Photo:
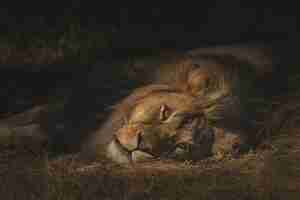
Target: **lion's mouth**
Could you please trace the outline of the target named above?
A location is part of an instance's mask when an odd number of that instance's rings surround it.
[[[128,150],[120,144],[120,143],[115,137],[108,146],[107,151],[107,156],[114,161],[118,163],[125,163],[140,162],[152,160],[156,159],[157,157],[150,153],[139,149],[137,149],[130,151]]]

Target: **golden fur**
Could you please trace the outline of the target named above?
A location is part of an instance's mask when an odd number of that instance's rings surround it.
[[[215,48],[197,49],[160,63],[155,67],[149,70],[147,74],[142,76],[144,81],[144,86],[135,90],[132,94],[115,106],[115,110],[101,128],[95,132],[92,137],[84,147],[84,152],[95,155],[103,154],[116,162],[128,162],[160,157],[168,153],[187,159],[200,159],[213,153],[217,153],[225,146],[230,143],[229,151],[239,151],[249,144],[257,142],[252,141],[254,129],[251,118],[256,116],[249,114],[248,108],[252,105],[247,101],[258,96],[256,84],[260,81],[265,81],[272,71],[272,60],[263,48],[244,48],[223,47]],[[177,144],[189,147],[187,148],[177,148]],[[227,131],[221,133],[211,127]],[[139,149],[140,142],[143,148]]]

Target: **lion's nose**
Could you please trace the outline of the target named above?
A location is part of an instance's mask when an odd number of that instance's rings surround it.
[[[140,132],[138,130],[124,129],[126,128],[122,129],[121,129],[116,136],[121,145],[127,149],[129,151],[133,151],[137,149],[139,144],[139,138]]]

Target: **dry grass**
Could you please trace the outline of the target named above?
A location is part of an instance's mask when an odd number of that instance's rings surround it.
[[[33,200],[46,199],[48,195],[47,159],[44,142],[42,138],[34,133],[38,133],[35,125],[24,126],[14,128],[1,124],[0,127],[0,193],[1,199],[12,200],[16,199]]]

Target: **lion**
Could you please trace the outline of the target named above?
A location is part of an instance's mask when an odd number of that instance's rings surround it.
[[[263,48],[218,47],[212,48],[196,49],[188,52],[150,69],[146,75],[141,76],[144,81],[143,85],[115,106],[111,115],[107,120],[83,145],[83,151],[86,156],[99,157],[103,156],[117,163],[131,163],[156,159],[162,159],[199,160],[214,155],[222,157],[224,152],[236,155],[247,151],[258,143],[256,135],[257,128],[254,122],[257,113],[250,100],[253,98],[264,97],[267,90],[260,86],[269,80],[270,75],[273,71],[272,58],[268,50]]]

